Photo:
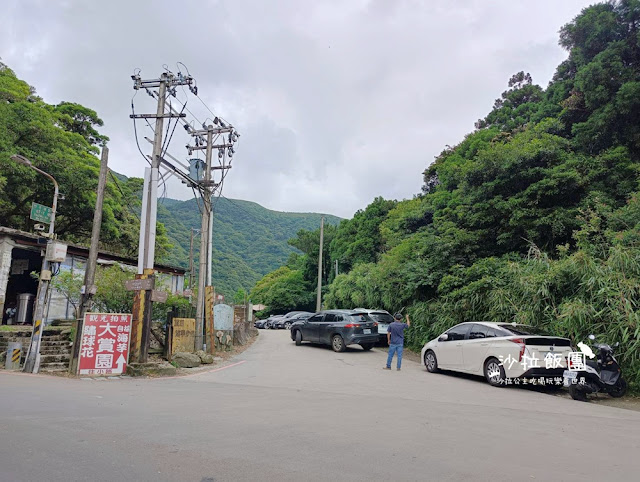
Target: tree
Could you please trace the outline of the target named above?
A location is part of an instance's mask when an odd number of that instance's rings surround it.
[[[251,292],[251,300],[255,303],[263,304],[267,306],[267,312],[272,313],[282,313],[295,310],[307,311],[312,309],[314,298],[304,277],[302,272],[298,270],[293,270],[284,266],[268,274],[259,281]]]
[[[14,72],[5,65],[0,63],[0,188],[0,225],[31,232],[33,224],[29,217],[30,206],[34,202],[50,206],[53,195],[53,185],[34,170],[9,160],[12,154],[21,154],[30,159],[35,166],[52,175],[60,185],[60,196],[56,218],[56,235],[66,241],[89,244],[90,240],[100,162],[96,156],[99,145],[109,140],[95,129],[103,123],[94,111],[78,104],[64,102],[56,106],[49,105],[34,95],[34,90],[15,76]],[[105,194],[101,235],[101,248],[128,255],[135,254],[138,239],[140,200],[142,181],[125,179],[117,185],[109,179]],[[158,257],[165,255],[171,246],[162,225],[158,225]]]
[[[74,312],[73,317],[78,318],[80,314],[79,313],[81,298],[81,290],[84,280],[84,276],[78,273],[75,273],[70,270],[64,270],[57,275],[52,277],[51,286],[66,298],[69,303],[73,306]]]
[[[100,266],[96,273],[96,283],[97,291],[94,300],[94,306],[96,310],[113,313],[131,313],[133,308],[133,293],[125,289],[125,282],[135,278],[135,272],[125,269],[119,265],[113,265],[106,267]]]

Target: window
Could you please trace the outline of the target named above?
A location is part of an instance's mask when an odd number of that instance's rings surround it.
[[[313,316],[307,321],[312,322],[318,322],[322,321],[322,319],[324,315],[320,314],[318,314]]]
[[[469,335],[469,339],[482,339],[487,337],[487,333],[489,329],[487,326],[479,324],[473,324],[470,330]]]
[[[337,321],[337,316],[334,314],[330,313],[325,316],[324,322],[333,322]]]
[[[463,340],[470,329],[471,324],[464,324],[458,325],[452,328],[446,332],[448,336],[447,341]]]
[[[362,314],[358,313],[358,314],[349,315],[349,321],[354,323],[363,322],[368,322],[372,321],[370,317],[366,314]]]
[[[385,323],[391,323],[395,320],[393,318],[390,314],[386,313],[378,312],[374,312],[369,314],[369,315],[373,320],[373,321]]]
[[[503,330],[496,326],[497,327],[489,327],[487,333],[487,337],[495,337],[512,336],[507,332]]]

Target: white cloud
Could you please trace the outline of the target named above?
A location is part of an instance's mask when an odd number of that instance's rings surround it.
[[[74,101],[95,109],[106,123],[102,131],[110,137],[111,168],[130,176],[142,176],[145,162],[136,147],[130,118],[133,69],[141,67],[143,78],[157,77],[165,63],[174,71],[177,60],[186,63],[198,83],[202,99],[217,113],[234,124],[242,134],[233,166],[225,184],[224,196],[253,200],[275,210],[327,212],[349,217],[378,195],[393,198],[408,198],[421,189],[421,173],[446,144],[457,144],[479,118],[485,116],[513,73],[521,69],[532,73],[535,82],[546,85],[565,53],[557,46],[557,31],[590,2],[541,0],[537,2],[485,1],[352,0],[263,2],[258,0],[195,2],[62,2],[10,0],[0,21],[0,56],[20,76],[36,87],[47,102]],[[177,128],[169,151],[178,157],[185,158],[186,133]],[[154,112],[153,101],[141,92],[135,98],[137,112]],[[191,95],[187,107],[202,121],[211,114]],[[178,182],[168,183],[170,197],[187,198],[192,192]],[[151,151],[142,137],[152,133],[139,121],[141,149]]]

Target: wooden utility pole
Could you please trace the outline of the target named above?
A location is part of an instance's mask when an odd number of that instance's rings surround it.
[[[96,292],[95,277],[103,212],[104,191],[105,191],[108,169],[108,157],[109,149],[105,146],[102,147],[101,160],[97,191],[97,195],[93,221],[91,241],[89,253],[85,269],[85,274],[79,313],[78,312],[77,326],[73,349],[72,358],[69,365],[69,373],[75,374],[77,370],[77,363],[80,350],[80,342],[82,338],[84,315],[91,309],[92,299]]]
[[[203,337],[204,327],[205,308],[204,303],[206,298],[205,293],[205,289],[207,278],[208,248],[211,201],[211,164],[213,137],[212,129],[207,129],[206,160],[202,195],[203,203],[203,209],[201,223],[201,230],[200,249],[196,317],[195,350],[202,350],[204,343]]]
[[[227,126],[216,117],[213,125],[203,126],[203,130],[189,130],[190,134],[197,139],[196,146],[187,146],[190,156],[193,151],[202,150],[206,151],[204,179],[198,183],[203,201],[204,208],[202,212],[198,285],[196,312],[196,323],[195,350],[203,349],[204,342],[205,316],[207,312],[205,308],[206,291],[205,287],[212,287],[211,267],[212,259],[212,217],[211,204],[212,194],[219,185],[212,178],[212,170],[219,170],[224,171],[231,168],[223,162],[220,166],[212,166],[212,154],[214,149],[218,150],[219,158],[223,158],[225,149],[232,150],[233,144],[237,138],[237,134],[232,126]],[[229,133],[229,142],[214,143],[218,134]]]
[[[323,244],[324,218],[323,215],[321,219],[320,238],[319,250],[318,267],[318,276],[317,291],[316,312],[321,311],[322,295],[321,291],[322,287],[322,266]]]
[[[194,280],[195,276],[194,269],[194,263],[193,259],[194,255],[193,251],[194,245],[194,231],[198,231],[194,228],[191,228],[190,242],[189,265],[189,284],[188,286],[190,290],[193,290]]]

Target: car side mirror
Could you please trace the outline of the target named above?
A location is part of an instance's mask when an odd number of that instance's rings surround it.
[[[589,339],[593,341],[594,339],[595,341],[595,336],[592,334],[591,333],[588,337]]]
[[[448,334],[444,333],[446,334],[441,335],[438,340],[439,341],[447,341],[448,339]]]

